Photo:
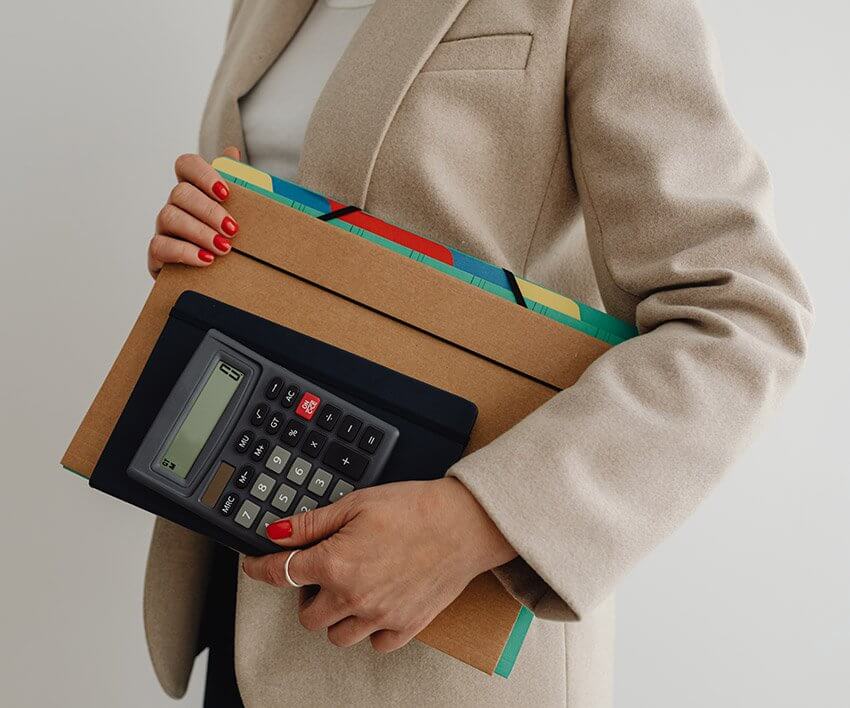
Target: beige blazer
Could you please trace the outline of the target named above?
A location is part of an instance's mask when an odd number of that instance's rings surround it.
[[[471,489],[522,557],[497,572],[509,590],[543,619],[535,622],[511,679],[490,678],[416,642],[391,655],[375,654],[368,643],[344,651],[299,627],[295,594],[239,577],[235,669],[246,706],[339,705],[527,705],[605,706],[610,702],[613,629],[612,592],[625,573],[679,524],[709,491],[789,385],[804,358],[811,307],[804,286],[776,240],[768,172],[731,117],[713,62],[713,44],[692,0],[378,0],[328,82],[313,112],[300,165],[301,183],[580,299],[638,324],[642,335],[609,351],[570,389],[560,394],[496,441],[461,461],[451,471]],[[145,596],[146,627],[155,671],[169,695],[182,695],[191,670],[210,552],[209,542],[172,525],[158,521],[151,546]],[[201,152],[212,157],[230,143],[244,148],[238,103],[282,51],[311,7],[312,0],[254,0],[237,3],[201,130]]]

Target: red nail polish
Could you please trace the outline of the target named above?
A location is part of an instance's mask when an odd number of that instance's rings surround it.
[[[287,519],[285,519],[269,525],[267,528],[267,534],[270,539],[275,540],[279,540],[291,537],[293,531],[291,521]]]
[[[200,249],[198,253],[198,257],[203,261],[207,263],[212,263],[215,257],[211,252],[204,249]]]
[[[225,184],[220,181],[216,181],[212,188],[213,193],[221,200],[226,199],[229,195],[229,190]]]
[[[226,238],[220,235],[216,235],[213,239],[213,244],[216,249],[223,252],[223,253],[227,253],[231,248],[230,244]]]
[[[222,221],[221,228],[224,232],[226,234],[232,237],[238,232],[239,228],[237,223],[230,216],[226,216]]]

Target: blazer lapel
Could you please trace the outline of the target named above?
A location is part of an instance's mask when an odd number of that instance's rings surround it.
[[[299,179],[302,184],[353,205],[364,207],[373,167],[386,132],[404,96],[422,66],[465,5],[468,0],[377,0],[353,39],[327,83],[311,116],[299,166]]]

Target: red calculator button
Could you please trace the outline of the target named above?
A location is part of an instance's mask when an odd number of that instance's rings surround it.
[[[312,393],[305,392],[297,406],[296,411],[295,411],[297,415],[308,421],[312,419],[317,411],[320,404],[320,398]]]

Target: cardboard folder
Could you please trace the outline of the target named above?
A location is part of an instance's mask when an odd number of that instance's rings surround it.
[[[133,328],[62,459],[62,465],[86,477],[90,476],[178,297],[185,291],[196,291],[472,401],[479,410],[467,453],[488,444],[561,390],[573,384],[589,364],[612,345],[457,280],[246,189],[233,185],[227,207],[241,225],[231,253],[203,270],[169,265],[161,272]],[[490,572],[480,576],[417,637],[421,641],[486,672],[494,673],[521,607]]]

